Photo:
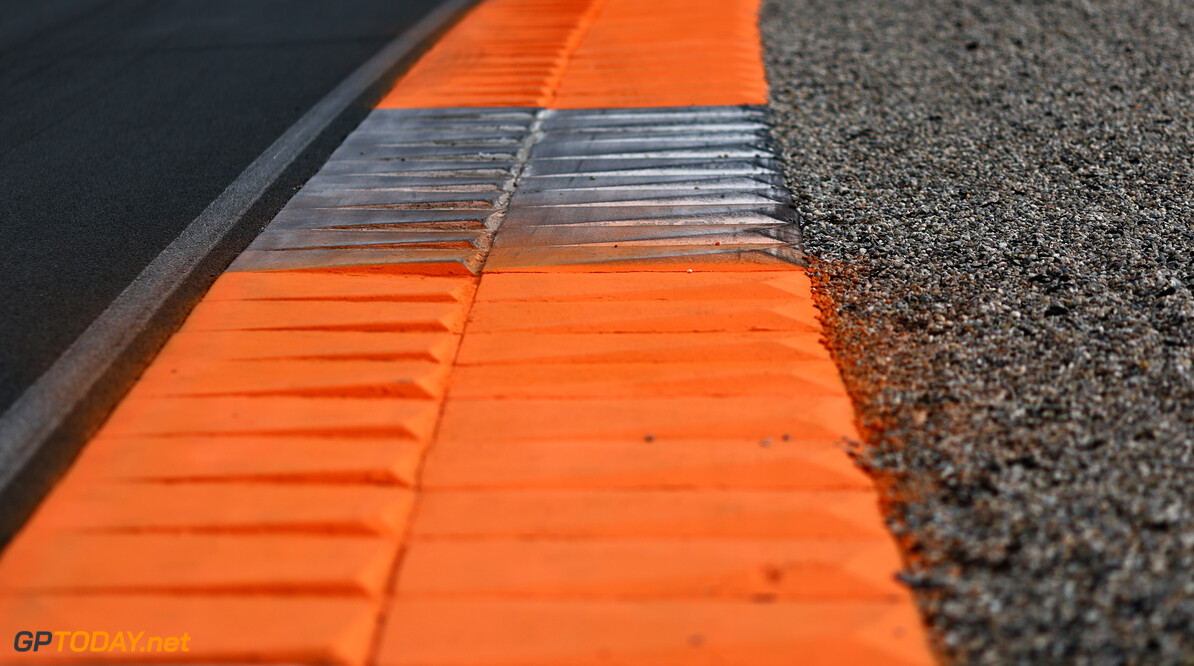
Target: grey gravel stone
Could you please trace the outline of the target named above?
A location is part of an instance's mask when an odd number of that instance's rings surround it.
[[[949,659],[961,664],[1194,664],[1194,217],[1194,3],[1085,0],[990,2],[983,0],[767,0],[761,16],[776,120],[833,351],[860,410],[869,445],[858,454],[889,491],[891,521],[911,560],[903,579],[913,585],[938,644]]]

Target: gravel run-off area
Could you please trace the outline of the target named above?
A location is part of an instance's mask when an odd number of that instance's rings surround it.
[[[1194,2],[1118,0],[952,0],[766,0],[761,20],[776,120],[830,344],[858,408],[866,439],[858,458],[882,483],[892,525],[910,561],[902,576],[914,589],[937,646],[949,664],[1192,664],[1194,654]]]

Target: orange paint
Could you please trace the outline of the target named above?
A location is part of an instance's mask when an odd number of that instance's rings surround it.
[[[422,501],[412,535],[418,540],[512,538],[613,540],[634,539],[871,539],[883,543],[888,537],[870,493],[854,491],[749,491],[708,488],[681,491],[658,487],[644,490],[574,490],[552,491],[524,490],[451,491],[430,492]]]
[[[379,104],[379,108],[463,107],[543,107],[551,98],[570,45],[585,27],[582,20],[598,0],[492,0],[480,4],[435,45],[397,84]]]
[[[283,594],[300,592],[366,596],[380,593],[387,580],[394,553],[393,539],[349,535],[334,539],[302,534],[284,536],[243,534],[212,535],[136,533],[111,534],[93,533],[33,537],[22,541],[7,558],[7,565],[12,573],[2,592],[85,593],[232,593]],[[137,553],[138,567],[128,567],[129,553]]]
[[[327,300],[345,302],[426,302],[463,303],[471,300],[475,280],[468,278],[389,276],[382,276],[375,279],[363,280],[356,276],[302,272],[257,273],[253,272],[227,272],[220,277],[205,296],[204,301],[299,301],[306,302]]]
[[[488,274],[484,280],[480,295],[483,301],[515,302],[520,301],[555,301],[578,302],[605,301],[706,301],[713,298],[749,302],[768,300],[788,302],[809,302],[810,283],[804,272],[787,265],[784,272],[748,273],[737,271],[716,271],[687,273],[683,270],[646,274],[640,272],[622,273],[591,272],[583,274],[557,274],[546,280],[539,274],[515,273]]]
[[[767,448],[753,440],[679,439],[656,439],[649,443],[642,440],[624,439],[579,440],[555,439],[539,441],[439,440],[421,476],[422,487],[433,489],[649,489],[854,490],[871,491],[870,481],[835,444],[825,441],[783,441],[780,435]]]
[[[91,474],[108,481],[146,481],[150,482],[270,480],[280,482],[368,482],[412,486],[425,446],[421,441],[391,438],[273,437],[259,435],[224,437],[183,436],[98,438],[89,445],[76,465],[80,473]]]
[[[243,436],[357,438],[383,437],[420,440],[429,435],[436,417],[436,403],[422,399],[396,399],[390,396],[313,398],[307,397],[252,397],[244,396],[194,397],[190,396],[163,398],[133,395],[110,418],[99,436],[116,437],[220,437]]]
[[[548,106],[554,108],[646,107],[714,105],[766,104],[767,91],[761,58],[761,47],[756,25],[758,0],[608,0],[567,65],[567,71]]]
[[[515,599],[674,600],[702,599],[749,600],[760,598],[789,601],[848,600],[893,601],[903,597],[903,590],[886,572],[900,564],[891,551],[869,541],[775,540],[655,540],[559,541],[502,539],[481,541],[421,541],[406,555],[398,587],[403,598],[476,599],[498,597]]]
[[[480,5],[447,34],[385,97],[378,108],[463,107],[513,106],[518,107],[581,108],[765,104],[767,100],[757,27],[757,0],[665,0],[646,3],[639,0],[491,0]]]
[[[748,664],[752,666],[790,666],[794,663],[813,666],[909,666],[926,662],[913,656],[923,639],[918,618],[911,607],[872,602],[764,603],[717,600],[670,600],[639,603],[608,601],[473,599],[399,599],[392,608],[379,663],[388,666],[429,666],[433,664],[517,664],[525,666],[623,664],[662,665]]]
[[[40,508],[30,533],[46,530],[67,533],[113,532],[293,533],[299,532],[398,535],[404,531],[412,498],[411,491],[363,484],[290,484],[247,482],[155,484],[147,483],[106,483],[80,478],[80,484],[67,482]],[[130,551],[130,567],[137,561],[137,552]],[[8,574],[1,572],[0,580],[9,581]]]
[[[486,438],[492,440],[528,439],[532,440],[630,438],[638,440],[647,436],[685,438],[722,437],[757,440],[793,432],[835,440],[844,436],[853,436],[851,403],[844,396],[798,397],[717,396],[643,399],[631,397],[625,400],[591,399],[557,400],[554,395],[544,395],[533,399],[475,400],[449,400],[441,427],[441,438]]]
[[[832,362],[816,338],[819,328],[806,275],[789,267],[781,271],[637,272],[627,263],[620,272],[484,273],[451,381],[437,437],[420,477],[421,495],[382,644],[381,664],[470,664],[701,663],[931,664],[923,631],[908,592],[892,578],[900,563],[868,479],[838,447],[841,437],[855,438],[852,407]]]
[[[472,365],[520,365],[524,363],[567,363],[579,366],[598,363],[700,363],[710,367],[714,364],[755,363],[772,363],[789,361],[824,362],[824,357],[816,352],[820,349],[820,332],[754,331],[731,334],[710,332],[697,338],[684,333],[608,334],[578,333],[571,334],[518,332],[485,334],[472,332],[463,340],[457,360],[457,367]]]
[[[192,653],[153,653],[151,661],[270,661],[365,664],[394,559],[410,519],[417,471],[434,429],[447,375],[477,280],[410,275],[315,275],[305,272],[226,273],[164,349],[0,561],[0,631],[10,635],[31,626],[97,631],[132,630],[167,635],[192,634]],[[39,659],[127,663],[143,654],[67,652]]]
[[[531,398],[551,393],[560,398],[605,398],[624,397],[659,398],[731,395],[781,395],[814,397],[838,389],[837,368],[830,362],[823,361],[777,368],[775,363],[711,365],[704,363],[574,365],[570,364],[532,364],[460,367],[453,374],[452,393],[454,397],[466,399],[502,398]]]

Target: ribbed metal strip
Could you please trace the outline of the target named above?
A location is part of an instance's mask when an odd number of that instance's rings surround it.
[[[771,141],[766,108],[752,106],[671,109],[569,110],[515,109],[380,109],[372,113],[231,268],[236,271],[327,269],[380,265],[405,272],[476,273],[483,263],[501,225],[490,268],[500,270],[547,263],[571,264],[734,254],[740,262],[780,260],[803,264],[798,229]]]
[[[761,106],[675,108],[671,109],[546,110],[540,130],[487,267],[492,271],[547,264],[578,264],[733,255],[738,262],[755,263],[779,260],[802,264],[799,231],[772,144],[767,111]]]

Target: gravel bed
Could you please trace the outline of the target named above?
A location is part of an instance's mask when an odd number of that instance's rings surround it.
[[[1194,454],[1194,3],[1120,0],[990,2],[986,0],[766,0],[761,15],[776,120],[830,341],[860,412],[868,444],[858,455],[886,489],[891,521],[911,561],[903,577],[913,586],[939,648],[952,664],[1194,664]]]

